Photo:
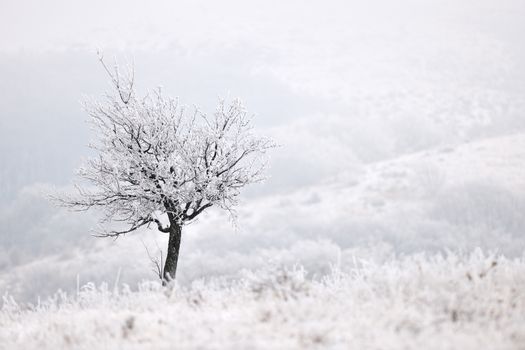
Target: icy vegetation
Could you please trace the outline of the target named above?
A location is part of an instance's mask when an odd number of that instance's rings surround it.
[[[478,251],[468,256],[448,255],[419,255],[394,259],[380,265],[355,259],[353,268],[343,271],[336,267],[325,277],[312,279],[302,268],[284,269],[276,266],[258,271],[243,271],[243,278],[235,280],[216,279],[196,281],[189,287],[162,288],[158,283],[142,283],[137,292],[124,285],[120,287],[89,284],[79,288],[76,295],[57,294],[52,298],[35,306],[20,306],[9,295],[4,296],[0,320],[0,338],[4,348],[43,349],[90,349],[101,348],[154,349],[191,348],[214,349],[302,349],[307,348],[354,349],[443,349],[450,348],[473,349],[523,349],[525,342],[525,260],[521,259],[510,260],[500,256],[487,256]]]

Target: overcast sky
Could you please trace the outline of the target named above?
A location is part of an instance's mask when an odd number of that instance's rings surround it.
[[[275,168],[280,177],[272,184],[285,186],[287,175],[301,183],[294,172],[280,170],[280,163],[289,164],[291,155],[298,168],[309,167],[311,173],[303,181],[316,181],[356,162],[381,159],[464,136],[464,127],[492,123],[518,124],[524,103],[525,79],[525,49],[521,33],[525,32],[525,5],[519,0],[488,0],[360,1],[248,1],[110,1],[71,2],[70,1],[2,1],[0,7],[0,59],[1,81],[0,124],[3,198],[11,198],[21,187],[34,182],[67,183],[82,154],[86,155],[89,136],[78,101],[85,95],[101,95],[107,86],[105,74],[97,62],[95,51],[100,48],[110,61],[115,55],[120,61],[135,60],[139,89],[145,90],[161,85],[171,94],[180,97],[183,103],[212,110],[219,95],[244,98],[259,127],[271,128],[281,142],[290,146],[276,162]],[[317,139],[317,148],[304,147],[304,141]]]

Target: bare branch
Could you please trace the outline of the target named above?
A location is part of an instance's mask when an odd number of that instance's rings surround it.
[[[154,219],[151,220],[156,223],[158,226],[158,230],[164,233],[168,233],[170,232],[170,228],[169,226],[165,228],[166,227],[163,227],[161,222],[159,220],[154,218]]]
[[[189,221],[193,220],[196,217],[201,213],[207,208],[211,207],[214,204],[212,203],[208,203],[204,205],[195,210],[191,215],[185,216],[185,219]]]

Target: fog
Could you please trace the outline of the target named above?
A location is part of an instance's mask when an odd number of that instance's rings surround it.
[[[246,190],[236,226],[231,224],[225,214],[212,210],[186,230],[181,253],[180,283],[189,283],[199,277],[234,274],[241,267],[260,267],[270,260],[288,264],[303,263],[313,275],[327,271],[332,263],[343,263],[356,255],[380,260],[392,255],[481,248],[515,256],[523,256],[525,220],[525,64],[525,2],[518,0],[330,1],[254,1],[176,1],[125,1],[77,3],[28,1],[3,1],[0,5],[0,210],[0,288],[26,298],[74,287],[77,280],[98,282],[117,278],[131,284],[154,277],[144,245],[155,255],[165,244],[162,234],[149,229],[115,241],[92,238],[90,230],[97,225],[97,213],[73,213],[55,207],[44,197],[56,189],[70,188],[75,170],[91,152],[87,146],[93,137],[79,102],[86,96],[100,97],[110,86],[96,56],[99,49],[108,61],[134,62],[138,89],[143,92],[159,86],[183,103],[212,113],[219,97],[240,97],[249,109],[259,132],[271,136],[281,145],[271,156],[268,180]]]

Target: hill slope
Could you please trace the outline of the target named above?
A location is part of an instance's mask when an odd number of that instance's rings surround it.
[[[334,264],[345,270],[354,266],[355,258],[381,263],[401,254],[412,254],[420,252],[442,252],[448,250],[469,252],[476,248],[503,253],[509,257],[522,257],[525,250],[525,175],[525,135],[517,134],[431,150],[388,161],[365,165],[356,172],[343,174],[322,184],[291,193],[248,199],[239,209],[238,229],[234,228],[223,213],[211,211],[196,224],[186,228],[183,240],[178,281],[185,286],[197,279],[223,275],[238,279],[241,267],[257,271],[272,261],[276,265],[291,266],[298,264],[305,267],[310,276],[324,276]],[[119,280],[134,286],[143,279],[153,279],[152,265],[145,246],[152,257],[159,257],[167,238],[154,230],[147,231],[115,241],[94,239],[72,248],[65,234],[57,237],[66,248],[63,252],[45,256],[29,263],[9,267],[0,273],[0,293],[8,290],[20,300],[34,300],[37,295],[49,295],[58,289],[75,290],[78,276],[80,283]],[[76,220],[85,216],[59,212],[53,222],[59,222],[66,217]],[[67,225],[59,224],[57,230],[67,229]]]

